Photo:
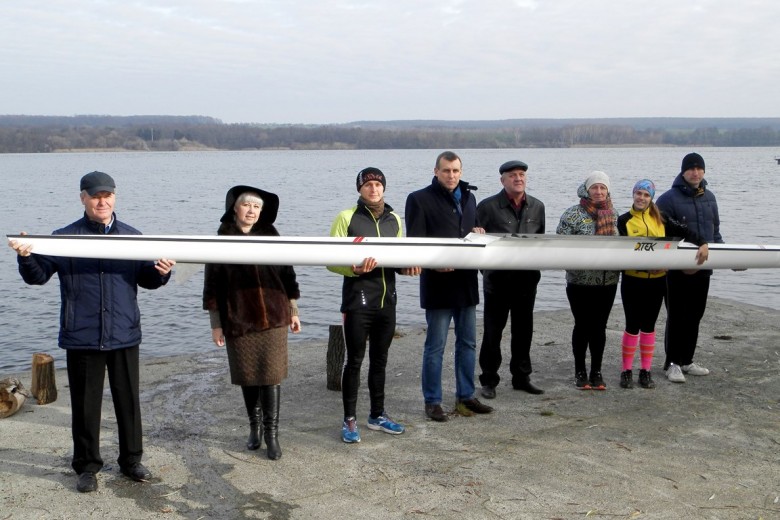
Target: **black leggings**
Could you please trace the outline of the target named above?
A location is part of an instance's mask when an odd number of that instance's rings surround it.
[[[343,325],[346,348],[346,359],[342,379],[342,393],[345,418],[355,416],[361,369],[366,350],[366,339],[369,344],[369,357],[368,384],[370,399],[370,412],[372,417],[377,417],[384,412],[384,403],[385,371],[388,355],[388,351],[394,335],[396,322],[396,313],[394,305],[386,308],[351,311],[345,312]]]
[[[655,331],[655,327],[661,307],[666,296],[666,277],[650,278],[640,278],[623,274],[621,285],[621,296],[626,320],[625,331],[634,336],[640,332],[650,333]]]
[[[591,357],[591,372],[600,372],[606,340],[606,326],[617,291],[617,284],[593,286],[567,284],[566,291],[574,319],[574,326],[572,334],[572,347],[575,363],[575,372],[586,371],[586,354],[590,349]]]

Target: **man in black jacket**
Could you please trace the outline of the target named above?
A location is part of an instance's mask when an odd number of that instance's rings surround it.
[[[510,367],[513,388],[533,394],[541,394],[545,392],[529,381],[532,370],[530,351],[533,333],[533,313],[540,270],[484,270],[483,275],[484,309],[484,331],[479,357],[481,372],[482,396],[489,399],[495,398],[497,386],[500,380],[498,372],[502,359],[500,342],[510,313],[511,317],[511,352]],[[499,169],[501,183],[504,187],[499,193],[480,202],[477,208],[478,220],[487,233],[522,234],[545,234],[545,208],[543,203],[526,192],[528,165],[522,161],[514,160],[502,164]]]
[[[448,419],[441,406],[442,400],[441,374],[443,358],[450,322],[454,322],[455,342],[456,409],[461,415],[468,416],[478,413],[491,413],[492,408],[481,403],[474,396],[474,373],[476,357],[476,306],[479,302],[477,270],[455,269],[423,269],[420,284],[421,307],[426,310],[427,331],[423,354],[422,385],[426,415],[434,421],[443,422]],[[408,237],[462,238],[471,232],[484,232],[477,224],[476,201],[471,191],[476,188],[461,180],[461,160],[455,153],[448,151],[437,156],[432,182],[428,187],[411,193],[407,198],[405,212]]]

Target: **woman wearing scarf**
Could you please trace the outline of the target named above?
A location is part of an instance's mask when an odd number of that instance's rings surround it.
[[[616,294],[620,271],[586,270],[566,270],[566,291],[575,323],[572,334],[572,347],[575,364],[575,386],[583,390],[605,390],[606,386],[601,373],[601,368],[606,339],[606,326]],[[556,233],[563,235],[595,235],[614,236],[618,234],[616,216],[609,193],[610,183],[608,176],[602,171],[593,171],[579,187],[577,193],[580,198],[580,203],[567,209],[561,217]],[[589,349],[591,356],[591,370],[588,376],[586,356]]]
[[[265,439],[268,459],[277,460],[283,455],[278,443],[278,425],[281,381],[288,375],[287,329],[294,333],[300,332],[301,328],[296,301],[300,296],[295,270],[290,266],[206,264],[202,307],[209,312],[213,341],[219,347],[226,346],[232,384],[241,386],[250,424],[247,450],[257,450],[261,444],[261,437]],[[278,213],[279,200],[276,195],[253,187],[240,185],[230,189],[226,195],[225,210],[217,235],[254,236],[280,236],[273,224]]]
[[[341,311],[344,317],[343,325],[347,357],[342,376],[342,397],[344,412],[342,427],[342,440],[346,443],[358,443],[361,439],[356,420],[356,410],[361,368],[366,351],[366,340],[369,344],[369,359],[368,382],[370,401],[370,412],[367,422],[367,428],[395,435],[403,434],[404,426],[392,420],[385,411],[385,372],[389,349],[395,332],[396,310],[395,270],[378,266],[375,258],[367,257],[360,265],[327,267],[332,271],[343,276]],[[356,188],[360,195],[356,205],[339,213],[332,224],[331,237],[398,237],[402,235],[400,218],[384,200],[386,181],[385,175],[378,168],[368,167],[359,172],[356,179]],[[401,274],[420,275],[420,267],[398,270]]]

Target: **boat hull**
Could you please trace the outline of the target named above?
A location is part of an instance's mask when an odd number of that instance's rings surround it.
[[[250,237],[181,235],[7,235],[8,239],[32,245],[35,253],[56,256],[111,259],[146,260],[170,258],[183,263],[214,263],[319,266],[357,265],[367,257],[375,257],[379,266],[399,268],[417,266],[428,268],[487,269],[586,269],[608,270],[697,269],[747,269],[780,267],[780,246],[745,244],[710,244],[708,261],[702,267],[695,264],[697,246],[678,240],[626,237],[534,235],[506,236],[471,234],[463,239],[429,238]]]

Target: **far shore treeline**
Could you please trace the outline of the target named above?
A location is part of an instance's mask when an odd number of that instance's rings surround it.
[[[204,116],[46,116],[0,115],[0,153],[40,153],[66,151],[130,150],[135,151],[232,150],[288,149],[301,150],[397,149],[542,148],[660,146],[715,147],[780,146],[780,118],[614,118],[592,119],[522,119],[487,121],[365,121],[340,124],[307,125],[301,124],[226,124],[217,119]]]

